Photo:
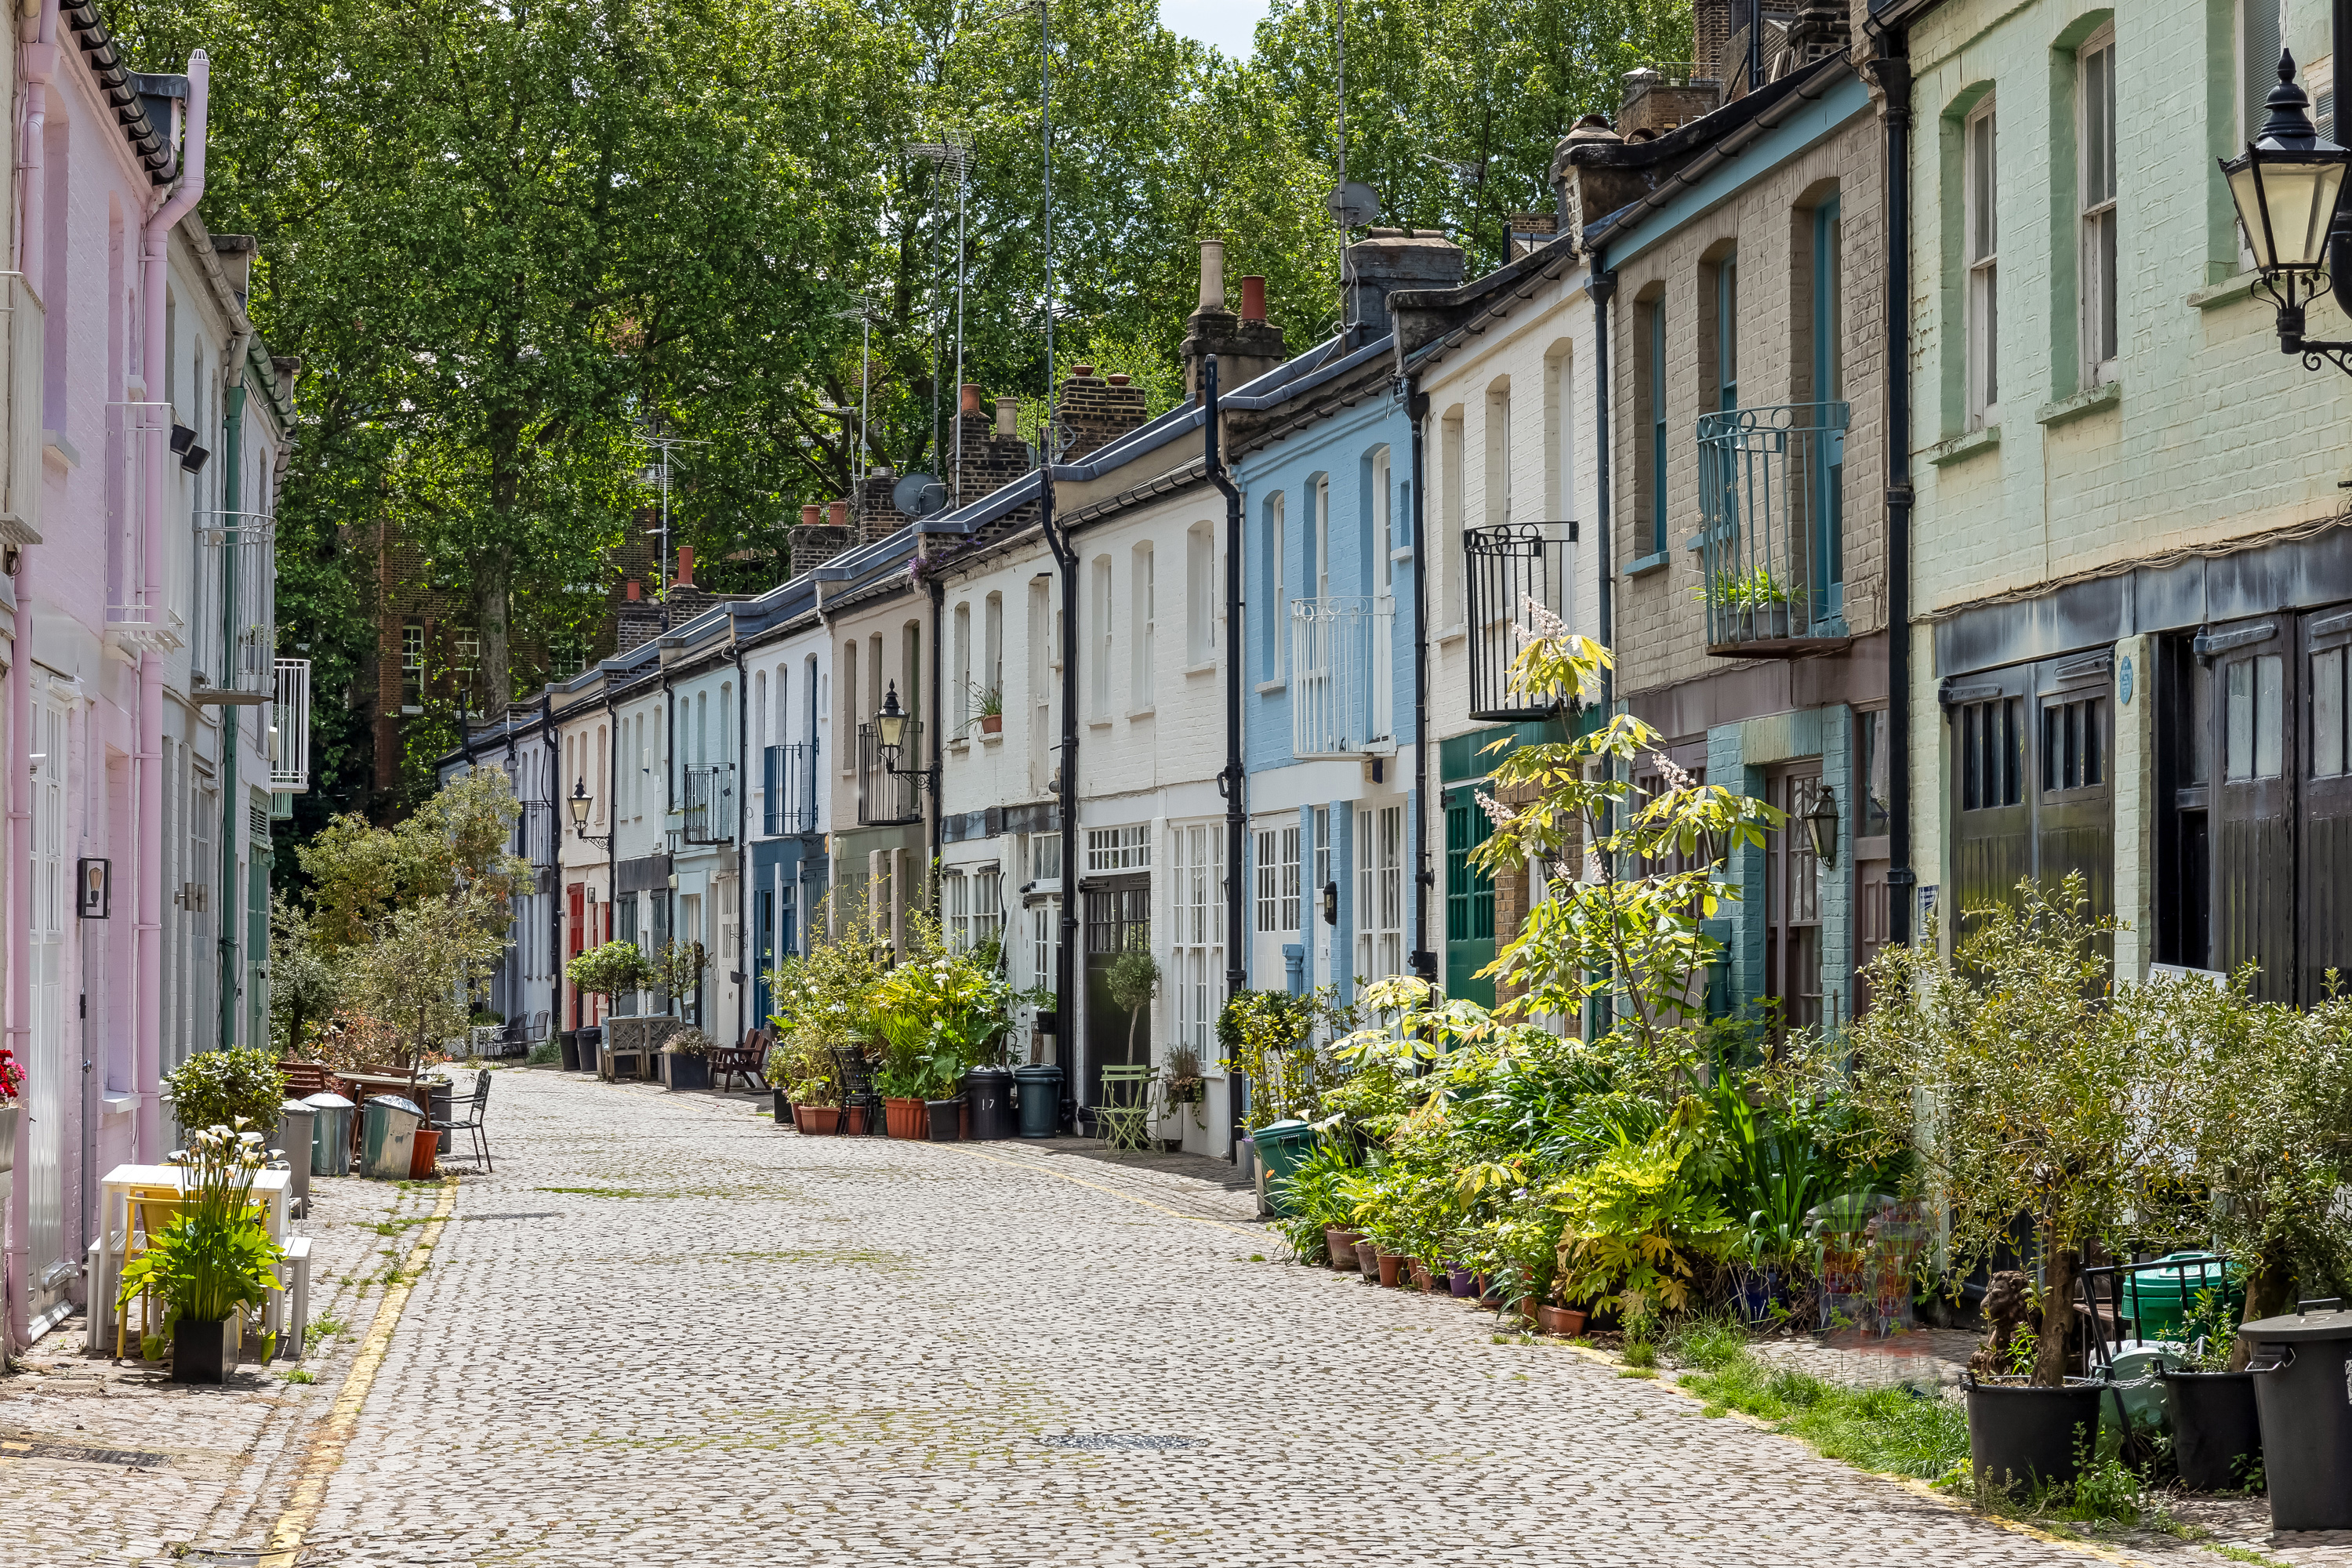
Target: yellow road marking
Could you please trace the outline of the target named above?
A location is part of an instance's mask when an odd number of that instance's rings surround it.
[[[942,1144],[935,1146],[974,1158],[1055,1178],[1106,1194],[1157,1211],[1182,1220],[1213,1226],[1255,1239],[1259,1238],[1260,1233],[1224,1222],[1182,1212],[1120,1190],[1022,1161],[984,1153],[955,1144]]]
[[[328,1417],[312,1436],[297,1476],[293,1495],[273,1529],[257,1568],[294,1568],[305,1539],[322,1505],[327,1484],[339,1467],[413,1286],[414,1278],[435,1245],[453,1210],[457,1188],[455,1179],[445,1180],[433,1215],[418,1231],[417,1239],[399,1267],[399,1279],[389,1287]]]

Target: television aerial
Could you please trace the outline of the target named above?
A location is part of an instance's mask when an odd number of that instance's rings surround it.
[[[945,510],[948,499],[946,487],[938,477],[919,472],[910,472],[897,479],[892,491],[892,505],[901,515],[916,519],[929,517]]]

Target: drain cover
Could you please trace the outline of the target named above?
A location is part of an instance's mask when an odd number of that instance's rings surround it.
[[[145,1468],[163,1467],[171,1463],[170,1454],[127,1449],[42,1439],[0,1438],[0,1458],[35,1458]]]
[[[532,1211],[528,1212],[478,1214],[453,1216],[459,1219],[469,1221],[533,1220],[563,1216],[562,1211]]]
[[[1203,1440],[1163,1435],[1102,1433],[1076,1433],[1044,1436],[1041,1441],[1044,1445],[1056,1447],[1097,1450],[1118,1449],[1144,1450],[1172,1450],[1204,1446]]]

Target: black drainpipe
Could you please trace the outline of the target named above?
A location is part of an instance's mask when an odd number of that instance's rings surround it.
[[[659,895],[664,900],[670,943],[676,944],[677,904],[676,893],[677,873],[667,838],[667,816],[680,805],[676,795],[677,777],[676,705],[670,677],[665,669],[660,679],[665,700],[665,722],[662,734],[665,766],[663,827],[659,830],[660,841],[669,869]],[[673,994],[667,998],[683,1023],[687,1019],[683,1001]],[[656,663],[661,658],[657,647]]]
[[[1913,79],[1904,35],[1882,33],[1873,71],[1885,99],[1885,172],[1889,246],[1885,284],[1886,337],[1885,397],[1887,468],[1888,710],[1885,742],[1889,763],[1889,940],[1897,945],[1910,942],[1916,877],[1911,863],[1910,694],[1910,529],[1914,499],[1909,456],[1910,393],[1907,352],[1908,265],[1904,237],[1908,232],[1907,150]]]
[[[1062,905],[1056,956],[1056,1055],[1064,1072],[1063,1125],[1075,1131],[1075,1111],[1080,1091],[1081,1052],[1077,1025],[1079,954],[1078,868],[1079,849],[1076,820],[1078,593],[1075,548],[1055,520],[1050,437],[1045,460],[1040,465],[1041,527],[1061,577],[1062,725],[1057,797],[1062,851]]]
[[[738,1045],[747,1029],[756,973],[754,968],[745,964],[745,954],[751,945],[748,914],[748,833],[743,805],[748,797],[748,680],[740,640],[731,648],[738,677],[739,715],[736,754],[738,772],[733,834],[737,845],[738,925],[736,965],[738,997]]]
[[[1430,400],[1412,375],[1404,379],[1406,406],[1411,425],[1412,514],[1410,521],[1413,552],[1415,727],[1413,794],[1415,798],[1416,868],[1414,881],[1414,926],[1419,943],[1412,957],[1414,974],[1433,987],[1439,981],[1438,950],[1429,929],[1429,895],[1436,875],[1430,850],[1431,800],[1428,784],[1430,741],[1430,651],[1427,582],[1440,562],[1426,535],[1424,495],[1425,424]],[[1441,826],[1444,820],[1442,808],[1435,816]]]
[[[1598,640],[1613,654],[1613,463],[1611,447],[1610,396],[1611,384],[1609,306],[1617,285],[1614,271],[1606,268],[1600,251],[1588,253],[1588,293],[1594,304],[1597,476]],[[1592,995],[1588,1038],[1596,1037],[1613,1024],[1613,994],[1605,988]],[[1607,718],[1613,710],[1613,670],[1604,668],[1601,673],[1602,716]],[[1602,830],[1613,829],[1613,812],[1603,811]]]
[[[1203,364],[1204,459],[1206,474],[1225,498],[1227,552],[1225,583],[1227,637],[1225,647],[1226,758],[1217,784],[1225,803],[1227,899],[1226,997],[1230,1000],[1244,989],[1245,894],[1244,853],[1246,827],[1242,662],[1246,643],[1243,634],[1243,569],[1244,550],[1243,498],[1221,459],[1218,364],[1214,354],[1207,356]],[[1228,1069],[1229,1159],[1236,1163],[1244,1121],[1243,1076],[1237,1068]]]

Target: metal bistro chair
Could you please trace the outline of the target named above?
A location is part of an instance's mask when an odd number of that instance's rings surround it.
[[[862,1131],[870,1134],[883,1131],[884,1107],[882,1099],[875,1086],[872,1066],[862,1051],[855,1047],[835,1047],[829,1049],[841,1087],[841,1104],[845,1112],[853,1108],[862,1112]]]
[[[469,1155],[486,1173],[494,1173],[487,1143],[485,1118],[491,1079],[488,1069],[477,1070],[475,1088],[467,1103],[465,1116],[452,1116],[448,1121],[427,1121],[428,1130],[436,1132],[467,1131],[474,1148]],[[451,1152],[456,1152],[453,1142]]]
[[[1096,1121],[1106,1146],[1109,1151],[1133,1150],[1140,1152],[1148,1146],[1153,1068],[1148,1065],[1106,1065],[1100,1069],[1103,1102],[1095,1108]]]

